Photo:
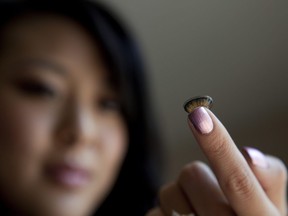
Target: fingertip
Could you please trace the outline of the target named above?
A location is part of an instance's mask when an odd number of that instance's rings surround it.
[[[265,155],[259,150],[258,149],[246,146],[242,148],[241,151],[244,157],[248,163],[250,165],[261,168],[266,169],[269,167],[268,161]]]
[[[195,128],[198,133],[202,134],[202,135],[211,133],[214,127],[213,122],[209,114],[206,109],[206,108],[203,107],[199,107],[195,109],[189,115],[188,114],[189,126]]]
[[[274,204],[282,213],[281,215],[287,215],[287,210],[286,202],[287,200],[286,196],[287,180],[287,170],[286,166],[283,161],[276,157],[269,155],[265,155],[258,150],[250,147],[245,147],[241,149],[243,154],[247,161],[250,167],[263,189],[269,198]],[[263,168],[263,164],[258,162],[260,157],[261,159],[264,155],[267,165],[266,168]],[[253,159],[249,156],[248,152],[252,155],[257,155],[257,161],[252,162]],[[255,152],[253,153],[251,154],[251,152]]]

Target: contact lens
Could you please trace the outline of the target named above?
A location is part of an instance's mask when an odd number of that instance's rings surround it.
[[[195,109],[198,107],[205,107],[209,109],[211,108],[213,103],[213,99],[209,96],[198,96],[191,98],[185,102],[183,106],[186,112],[190,113]]]

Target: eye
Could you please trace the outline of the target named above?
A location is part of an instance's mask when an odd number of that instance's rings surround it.
[[[30,80],[26,80],[24,81],[20,81],[16,83],[17,87],[21,92],[30,96],[40,97],[42,96],[47,97],[52,97],[56,96],[56,92],[51,88],[47,85],[38,81]]]

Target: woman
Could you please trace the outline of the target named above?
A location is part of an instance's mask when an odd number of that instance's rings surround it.
[[[98,5],[84,1],[65,2],[53,1],[9,1],[0,3],[1,53],[1,64],[0,117],[1,121],[0,170],[0,201],[3,211],[12,215],[71,215],[89,215],[96,209],[98,215],[129,214],[143,215],[154,202],[154,184],[148,158],[148,143],[153,140],[153,127],[148,126],[147,112],[143,84],[145,80],[142,71],[142,67],[136,46],[128,34],[105,9]]]
[[[1,215],[65,216],[112,215],[144,215],[146,210],[152,206],[155,195],[151,177],[151,164],[147,158],[151,145],[155,144],[152,119],[148,119],[141,63],[138,52],[133,41],[127,33],[103,7],[87,1],[57,1],[9,1],[0,4],[1,53],[0,62],[0,129],[0,185]],[[253,149],[245,148],[243,157],[237,149],[224,127],[210,111],[203,108],[198,108],[190,114],[188,123],[199,144],[209,160],[212,169],[199,162],[189,164],[182,171],[178,179],[162,188],[159,194],[159,206],[150,211],[147,215],[175,215],[193,213],[200,215],[265,215],[286,215],[286,169],[279,160],[269,156],[265,156]]]

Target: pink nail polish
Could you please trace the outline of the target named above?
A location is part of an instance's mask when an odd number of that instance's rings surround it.
[[[188,115],[190,116],[188,116],[191,122],[196,129],[198,131],[202,134],[206,134],[210,133],[213,129],[213,122],[210,116],[204,107],[198,107],[200,108],[196,108],[193,112]]]
[[[265,155],[260,151],[254,148],[248,147],[244,147],[243,149],[244,153],[243,151],[244,155],[245,153],[247,154],[243,156],[248,156],[248,158],[246,157],[254,166],[257,166],[263,168],[267,168],[268,166],[268,164]]]

